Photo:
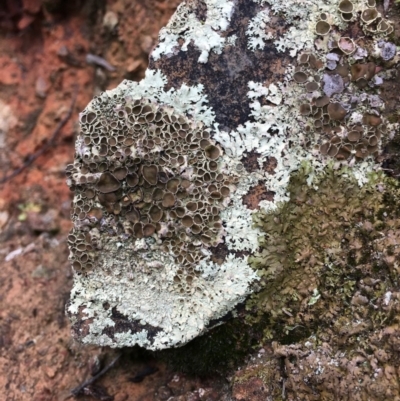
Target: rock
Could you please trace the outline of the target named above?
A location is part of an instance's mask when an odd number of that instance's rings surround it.
[[[36,81],[36,87],[35,85],[36,91],[36,95],[40,98],[45,98],[48,87],[46,82],[44,78],[40,76]]]
[[[56,369],[52,367],[46,367],[45,369],[45,373],[48,378],[52,379],[56,376],[57,372],[57,369]]]
[[[144,35],[141,38],[140,45],[141,49],[146,53],[149,54],[153,46],[154,42],[152,37],[148,35]]]
[[[359,279],[379,270],[363,260],[356,238],[364,238],[363,251],[377,246],[381,264],[393,269],[394,262],[377,242],[373,216],[389,209],[397,222],[396,207],[390,208],[391,199],[398,199],[397,189],[378,172],[383,142],[391,139],[398,128],[389,124],[384,106],[368,95],[377,94],[371,82],[377,66],[366,50],[377,45],[369,23],[358,21],[359,27],[348,37],[325,21],[318,41],[312,26],[331,14],[333,20],[343,21],[334,1],[327,1],[316,14],[320,2],[313,0],[299,8],[296,1],[184,1],[160,35],[158,45],[152,50],[145,78],[139,83],[124,80],[117,88],[98,95],[80,115],[81,131],[77,139],[75,163],[67,167],[68,184],[74,192],[72,211],[73,228],[68,239],[75,282],[68,308],[75,336],[85,344],[118,347],[138,345],[154,350],[181,346],[229,318],[243,301],[257,323],[268,321],[261,331],[278,342],[270,365],[264,365],[267,379],[280,369],[277,360],[284,357],[295,382],[308,382],[298,366],[291,359],[291,349],[298,359],[310,348],[310,367],[323,353],[326,363],[332,355],[317,344],[306,346],[304,339],[315,335],[323,344],[331,341],[337,355],[348,351],[338,339],[363,334],[367,342],[370,320],[355,325],[351,316],[368,316],[374,312],[365,310],[374,298],[357,286]],[[243,400],[258,386],[256,397],[264,400],[267,393],[282,394],[282,388],[263,386],[258,376],[235,390]],[[364,48],[356,53],[366,60],[350,67],[356,42]],[[359,222],[371,223],[373,235],[363,232]],[[385,290],[395,292],[394,286],[381,276]],[[286,381],[286,391],[304,393]],[[335,316],[334,325],[326,323],[330,313]],[[379,25],[393,30],[389,20]],[[276,161],[273,169],[264,168],[272,160]],[[347,314],[338,317],[337,312],[346,309]],[[307,371],[316,380],[316,372]],[[353,17],[359,19],[361,8]],[[336,49],[340,37],[342,48]]]
[[[112,31],[118,24],[118,15],[114,12],[110,10],[106,12],[103,18],[103,26],[107,28],[108,30]]]
[[[53,275],[53,271],[50,269],[42,265],[40,265],[35,268],[35,270],[31,273],[32,278],[49,280]]]

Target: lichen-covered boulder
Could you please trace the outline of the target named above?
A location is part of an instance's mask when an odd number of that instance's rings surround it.
[[[298,7],[295,1],[281,2],[269,0],[190,0],[183,2],[167,26],[160,33],[160,39],[152,54],[146,76],[140,83],[124,81],[118,87],[97,96],[82,113],[74,163],[67,167],[68,184],[74,192],[73,215],[74,228],[68,238],[75,281],[68,309],[76,336],[84,343],[118,347],[138,345],[151,349],[162,349],[182,345],[219,323],[252,294],[249,308],[278,306],[280,313],[292,314],[282,304],[267,297],[283,284],[276,281],[289,266],[285,253],[290,248],[284,235],[291,223],[290,216],[279,214],[284,204],[293,201],[293,178],[301,171],[302,185],[315,190],[328,172],[352,183],[352,195],[370,182],[383,160],[382,149],[398,128],[379,93],[380,87],[392,78],[400,56],[390,39],[394,25],[370,2],[310,1]],[[305,303],[317,300],[320,294],[315,283],[300,286]],[[310,258],[305,248],[298,258]],[[262,302],[258,304],[256,293],[262,294]],[[323,258],[315,263],[319,266],[325,262]]]
[[[149,100],[137,85],[128,82],[121,85],[112,96],[105,94],[94,100],[81,115],[81,134],[77,141],[77,161],[67,170],[76,191],[73,214],[75,225],[68,238],[76,280],[69,312],[77,313],[79,307],[87,307],[83,312],[94,318],[84,341],[117,346],[137,344],[151,348],[164,348],[184,343],[199,334],[213,320],[225,315],[248,294],[256,275],[242,258],[229,257],[221,266],[210,260],[210,249],[221,244],[225,233],[222,214],[229,212],[230,195],[236,191],[237,175],[231,174],[223,162],[221,149],[210,136],[210,131],[201,120],[192,119],[172,107]]]

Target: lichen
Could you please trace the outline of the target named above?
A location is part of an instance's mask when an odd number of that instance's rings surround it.
[[[85,343],[115,346],[130,346],[136,344],[152,349],[160,349],[183,344],[206,330],[209,321],[221,318],[245,298],[257,276],[248,266],[246,259],[229,256],[220,267],[210,260],[210,247],[216,247],[222,240],[224,230],[220,214],[229,204],[231,195],[235,190],[235,177],[224,165],[221,148],[216,145],[202,121],[213,115],[204,107],[205,99],[196,88],[185,87],[164,93],[158,83],[151,85],[145,79],[141,84],[125,83],[115,90],[101,95],[93,100],[80,116],[81,132],[76,144],[77,150],[75,162],[67,168],[68,183],[75,192],[72,215],[74,227],[69,236],[70,260],[76,273],[69,311],[73,316],[82,313],[81,319],[91,321],[89,331],[81,340]],[[233,247],[242,249],[252,247],[254,243],[236,241]],[[121,328],[114,320],[122,317],[131,323]],[[194,113],[190,120],[183,112]],[[174,104],[174,109],[167,107],[167,103]],[[158,73],[159,83],[165,82]],[[161,107],[154,99],[164,103]],[[157,77],[151,71],[148,76]]]
[[[207,0],[207,18],[201,23],[195,12],[195,3],[185,1],[160,35],[160,42],[152,54],[153,60],[190,50],[189,43],[200,53],[199,63],[205,63],[213,50],[212,62],[228,55],[240,35],[245,35],[253,57],[271,45],[267,31],[272,13],[279,14],[290,25],[274,43],[279,53],[288,50],[291,57],[298,55],[279,81],[259,82],[249,81],[247,97],[239,101],[251,110],[247,121],[229,130],[208,104],[208,94],[201,84],[163,89],[171,82],[158,70],[148,70],[140,83],[125,81],[117,88],[94,99],[81,115],[82,130],[77,140],[75,163],[67,169],[69,186],[75,191],[73,210],[74,228],[69,239],[75,280],[69,309],[76,331],[83,342],[121,347],[137,344],[152,349],[162,349],[184,344],[207,330],[253,293],[248,306],[254,315],[248,320],[260,322],[267,315],[271,323],[265,330],[265,338],[300,339],[316,331],[316,327],[300,320],[306,311],[315,311],[333,296],[323,280],[339,285],[345,292],[343,303],[355,295],[358,281],[348,269],[352,266],[353,250],[342,245],[349,231],[354,245],[362,233],[356,223],[361,220],[374,224],[373,214],[381,212],[382,190],[387,183],[377,174],[383,145],[389,141],[399,125],[387,121],[383,114],[385,105],[379,96],[379,87],[400,57],[389,47],[390,59],[386,61],[378,44],[386,35],[382,30],[367,38],[349,38],[340,32],[359,21],[366,33],[373,25],[358,18],[365,8],[365,2],[354,2],[354,11],[344,19],[336,1],[279,2],[260,0],[246,30],[228,30],[234,10],[234,2]],[[257,187],[263,195],[254,207],[249,208],[245,200]],[[243,164],[252,152],[257,159],[250,170]],[[271,159],[277,160],[272,171],[267,171],[263,166]],[[212,254],[221,245],[226,255],[221,259]],[[337,272],[336,265],[343,267],[343,273]]]
[[[261,11],[249,22],[247,31],[246,32],[249,42],[248,47],[253,50],[263,50],[265,46],[265,41],[273,39],[272,33],[266,31],[267,26],[270,21],[269,14],[269,10],[266,9]]]
[[[191,9],[190,5],[185,2],[181,4],[165,28],[160,31],[160,43],[152,53],[152,57],[156,60],[163,55],[167,55],[179,50],[186,51],[191,42],[201,53],[198,60],[201,64],[207,62],[211,50],[220,55],[226,43],[226,39],[220,35],[228,28],[234,5],[233,1],[213,0],[204,0],[207,7],[207,16],[204,22],[200,21]],[[185,42],[179,47],[178,41],[181,38]]]

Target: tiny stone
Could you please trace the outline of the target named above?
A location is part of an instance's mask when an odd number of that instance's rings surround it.
[[[142,36],[140,44],[141,49],[147,54],[149,54],[153,46],[154,41],[153,41],[152,37],[148,35],[143,35],[145,36]]]
[[[36,95],[41,98],[46,98],[47,86],[46,82],[43,77],[38,77],[35,87],[36,91]]]
[[[36,267],[36,269],[31,273],[32,278],[43,279],[48,280],[51,278],[52,272],[51,270],[46,267],[42,265],[40,265]]]
[[[57,372],[55,368],[47,367],[46,366],[45,371],[46,376],[50,378],[50,379],[54,378]]]
[[[110,30],[111,31],[117,26],[118,22],[118,17],[116,13],[112,11],[109,11],[104,15],[103,20],[103,26]]]
[[[200,400],[199,396],[197,392],[191,392],[186,394],[186,401],[200,401]]]
[[[35,211],[29,212],[27,214],[27,221],[30,227],[33,231],[40,232],[54,232],[59,230],[58,212],[53,209],[49,209],[46,213],[42,214]]]
[[[172,392],[170,388],[166,386],[161,386],[156,392],[155,397],[156,395],[156,400],[163,401],[167,400],[172,396]]]
[[[6,224],[9,218],[9,213],[6,211],[1,211],[0,214],[0,229],[2,229]]]
[[[66,57],[69,53],[68,48],[64,45],[62,46],[61,46],[57,52],[58,56],[62,57]]]

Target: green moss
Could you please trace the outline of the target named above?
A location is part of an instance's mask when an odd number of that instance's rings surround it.
[[[398,183],[379,174],[371,176],[370,183],[360,188],[355,180],[350,178],[345,170],[339,171],[329,167],[319,179],[316,187],[312,188],[305,184],[309,170],[306,166],[292,177],[289,185],[290,201],[284,204],[274,212],[268,214],[261,212],[254,216],[254,223],[266,233],[260,240],[261,251],[249,259],[251,264],[261,275],[262,290],[248,301],[247,308],[250,313],[247,317],[247,322],[256,322],[261,318],[268,318],[271,324],[264,329],[265,340],[273,339],[282,344],[293,344],[314,334],[322,341],[338,338],[354,324],[355,316],[363,316],[365,320],[365,335],[380,322],[379,309],[373,306],[373,300],[381,296],[393,286],[395,264],[399,257],[398,243],[390,244],[384,233],[389,231],[390,227],[400,225],[398,218],[399,192]],[[380,283],[372,286],[365,283]]]
[[[306,184],[310,172],[307,165],[290,179],[290,200],[271,213],[258,212],[254,217],[255,224],[266,233],[260,240],[260,250],[250,261],[262,277],[262,290],[247,302],[247,322],[253,323],[263,319],[268,322],[263,331],[263,341],[270,352],[265,360],[255,360],[236,376],[235,385],[244,392],[258,377],[268,387],[276,370],[284,371],[288,399],[350,399],[347,389],[358,389],[358,399],[392,399],[398,392],[397,380],[380,372],[398,370],[398,341],[400,330],[400,206],[400,182],[381,173],[371,175],[369,184],[361,188],[346,170],[327,169],[313,189]]]

